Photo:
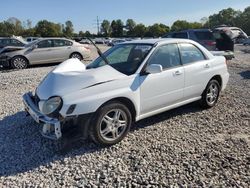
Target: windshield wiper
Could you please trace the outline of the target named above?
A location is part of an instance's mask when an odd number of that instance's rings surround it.
[[[110,64],[106,57],[104,55],[101,51],[96,45],[90,38],[87,38],[94,46],[97,50],[97,52],[102,59],[104,60],[105,64],[108,64],[106,65]]]

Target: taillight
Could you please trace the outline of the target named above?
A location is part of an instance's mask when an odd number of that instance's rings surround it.
[[[87,50],[91,50],[90,49],[89,45],[84,45],[83,47],[87,49]]]
[[[216,42],[212,41],[206,41],[205,44],[209,46],[213,46],[216,45]]]

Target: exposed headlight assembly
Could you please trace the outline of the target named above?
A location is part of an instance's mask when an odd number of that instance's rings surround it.
[[[41,109],[42,113],[43,113],[47,115],[53,114],[54,113],[59,112],[60,108],[61,110],[62,104],[62,99],[59,97],[52,97],[50,98],[43,103],[42,110]]]

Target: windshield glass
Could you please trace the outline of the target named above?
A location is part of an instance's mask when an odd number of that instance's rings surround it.
[[[109,63],[109,65],[118,71],[123,73],[124,74],[129,75],[134,74],[141,64],[149,52],[151,50],[152,46],[151,44],[121,44],[115,46],[104,53],[104,55],[107,59]],[[102,58],[99,56],[96,60],[87,66],[87,69],[96,68],[106,65]]]
[[[33,41],[29,43],[28,42],[25,46],[26,48],[31,46],[38,42],[38,40],[34,40],[36,41]]]

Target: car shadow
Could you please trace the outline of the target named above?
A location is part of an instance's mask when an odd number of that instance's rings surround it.
[[[243,71],[239,73],[242,78],[245,79],[250,79],[250,71],[248,70],[244,71]]]
[[[137,130],[143,128],[159,123],[163,121],[165,121],[171,118],[173,118],[177,116],[180,116],[185,114],[199,112],[203,110],[199,105],[198,102],[195,102],[188,104],[162,113],[146,118],[135,123],[135,126],[132,126],[131,132],[132,130],[132,132]]]
[[[66,138],[60,142],[53,141],[42,137],[39,132],[40,128],[32,119],[31,117],[25,117],[25,112],[22,111],[3,118],[0,122],[0,143],[4,144],[0,146],[0,176],[8,176],[26,172],[42,166],[50,167],[51,163],[55,161],[63,161],[64,158],[77,156],[79,155],[83,155],[105,149],[87,140],[82,140],[79,138],[70,137]],[[201,108],[196,103],[192,103],[185,106],[172,110],[157,115],[140,121],[134,124],[130,132],[149,126],[176,116],[182,115],[187,113],[201,111]]]

